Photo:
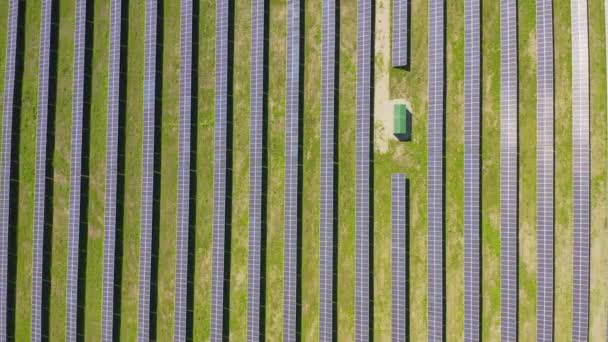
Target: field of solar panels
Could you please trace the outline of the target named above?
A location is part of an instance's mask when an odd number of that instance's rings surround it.
[[[145,83],[155,72],[146,73],[146,0],[124,1],[121,70],[111,68],[111,43],[120,44],[120,36],[111,39],[111,1],[87,1],[90,23],[76,19],[78,0],[60,0],[53,6],[57,57],[50,59],[51,96],[47,172],[45,251],[36,251],[34,227],[40,60],[44,0],[19,1],[21,32],[17,45],[24,62],[18,69],[13,138],[12,224],[9,242],[8,331],[19,342],[41,333],[53,341],[63,340],[76,330],[88,341],[100,340],[104,332],[104,223],[107,219],[108,128],[110,80],[122,70],[121,107],[123,132],[116,150],[118,181],[116,247],[116,265],[114,311],[107,312],[116,336],[125,341],[135,341],[144,320],[157,341],[172,340],[176,315],[186,318],[185,332],[195,342],[212,338],[212,290],[214,211],[214,169],[216,133],[216,5],[226,1],[194,0],[192,48],[195,68],[190,172],[179,171],[180,96],[181,16],[180,1],[158,0],[157,84]],[[320,314],[320,240],[322,141],[322,0],[302,1],[302,46],[300,83],[287,75],[297,69],[297,53],[288,54],[288,21],[288,2],[280,0],[267,0],[268,64],[267,89],[252,86],[252,72],[264,73],[251,62],[265,53],[251,49],[252,37],[264,37],[252,23],[252,5],[263,1],[234,0],[232,128],[227,135],[232,152],[227,190],[231,191],[226,208],[230,229],[226,237],[227,274],[224,328],[232,341],[246,340],[249,320],[261,319],[258,327],[269,341],[278,341],[298,327],[304,341],[320,340]],[[391,68],[390,45],[391,0],[375,0],[375,114],[371,178],[372,262],[370,332],[378,342],[391,339],[391,174],[404,173],[409,178],[408,331],[411,341],[425,341],[429,335],[428,297],[427,210],[427,153],[429,1],[411,0],[410,70]],[[338,25],[335,172],[336,261],[334,323],[337,341],[355,340],[357,99],[357,0],[335,1]],[[481,129],[481,333],[483,340],[496,341],[501,337],[501,129],[501,26],[499,1],[482,0]],[[445,334],[450,341],[464,340],[465,84],[465,0],[446,0],[445,54]],[[519,0],[517,11],[519,154],[518,340],[534,341],[537,334],[537,51],[536,2]],[[554,155],[555,159],[554,340],[571,341],[573,326],[573,224],[572,49],[570,0],[553,0],[555,107]],[[605,6],[602,0],[588,0],[590,97],[590,227],[589,340],[605,340],[608,334],[608,182],[606,163],[608,153]],[[300,302],[299,324],[288,321],[284,306],[285,250],[286,235],[301,239],[300,263],[287,263],[287,269],[300,269],[298,294],[287,298]],[[412,142],[398,142],[381,124],[387,99],[405,99],[412,109]],[[285,141],[296,141],[301,140],[301,205],[299,214],[302,232],[286,229],[285,204],[299,202],[284,189],[297,189],[298,181],[285,176],[286,163],[296,169],[298,161]],[[5,89],[9,17],[9,1],[0,1],[0,89]],[[150,316],[140,311],[140,253],[149,249],[150,281]],[[176,257],[187,258],[191,261],[184,297],[187,311],[176,309]],[[74,159],[83,160],[81,185],[80,220],[73,221],[73,189]],[[252,216],[265,221],[263,253],[251,253],[250,230]],[[250,139],[251,112],[267,109],[266,136],[262,141]],[[90,70],[73,66],[85,49],[75,49],[75,30],[85,27]],[[303,92],[301,130],[293,129],[298,120],[286,115],[298,93],[291,87],[300,84]],[[250,157],[250,144],[260,152],[265,142],[266,160],[265,183],[249,167],[262,165]],[[84,96],[91,110],[84,122],[73,121],[73,108],[80,108],[74,96]],[[82,159],[74,149],[73,123],[84,124]],[[187,174],[194,194],[187,213],[180,211],[190,201],[177,195]],[[91,87],[82,94],[73,90],[75,74],[85,78]],[[264,310],[247,312],[257,285]],[[156,130],[156,150],[143,148],[144,134]],[[156,187],[156,191],[142,194],[142,175]],[[69,241],[80,226],[80,253]],[[152,242],[142,240],[141,228],[159,227],[150,234]],[[74,254],[80,255],[80,273],[69,266]],[[187,241],[179,241],[189,218],[192,228]],[[150,103],[157,104],[158,122],[150,121]],[[37,256],[44,259],[44,272],[33,266]],[[66,294],[67,288],[78,287],[78,300]],[[265,196],[250,196],[250,189],[265,189]],[[249,283],[249,274],[261,274],[263,281]],[[143,220],[142,200],[152,214]],[[40,301],[42,309],[40,323],[34,313]],[[144,155],[155,156],[155,163],[144,163]],[[257,102],[267,92],[267,107]],[[36,283],[41,287],[42,298],[34,294]],[[157,90],[156,103],[148,93]]]

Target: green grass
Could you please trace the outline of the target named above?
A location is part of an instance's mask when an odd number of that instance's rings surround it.
[[[176,152],[178,148],[179,89],[176,85],[179,84],[180,30],[179,20],[174,23],[166,22],[164,26],[163,48],[163,74],[162,113],[161,184],[160,208],[162,208],[160,216],[158,284],[157,334],[158,340],[170,340],[173,335],[173,311],[175,268],[176,224],[177,172],[178,156]],[[164,16],[168,18],[180,18],[180,1],[164,1]]]
[[[87,247],[86,292],[87,296],[85,315],[86,319],[85,335],[92,340],[101,340],[101,325],[97,323],[101,321],[102,308],[102,298],[95,294],[102,293],[103,275],[103,261],[105,178],[106,174],[105,170],[106,152],[105,148],[107,117],[108,69],[109,39],[108,35],[110,23],[109,13],[110,7],[109,2],[95,2],[94,12],[95,18],[94,27],[93,58],[96,62],[93,66],[91,83],[93,96],[91,103],[90,165],[89,180],[89,187],[91,195],[89,197],[88,218],[89,228]]]
[[[412,71],[389,70],[377,56],[377,72],[390,72],[391,97],[409,99],[413,110],[413,140],[409,143],[390,142],[388,152],[374,154],[374,338],[382,342],[390,337],[390,199],[390,173],[403,172],[410,178],[411,229],[410,234],[410,329],[412,341],[426,340],[427,267],[426,228],[427,1],[412,0]],[[463,0],[447,2],[446,204],[447,334],[450,340],[461,340],[463,335],[463,113],[464,31]],[[500,339],[500,261],[499,144],[500,36],[499,3],[487,0],[483,1],[483,196],[483,340]],[[354,340],[355,85],[356,79],[356,0],[341,1],[338,185],[338,340]],[[213,183],[215,1],[201,0],[199,11],[199,54],[195,254],[194,281],[194,340],[209,340]],[[282,335],[285,83],[286,1],[270,1],[270,55],[268,107],[268,202],[266,304],[266,339],[279,341]],[[568,0],[555,0],[555,149],[556,231],[555,340],[568,341],[571,333],[572,277],[571,84],[570,9]],[[305,21],[303,207],[302,336],[305,341],[318,340],[319,172],[321,2],[307,1]],[[535,170],[536,91],[535,3],[519,1],[520,144],[520,341],[532,341],[536,335]],[[246,338],[249,187],[249,116],[250,2],[235,1],[233,192],[230,337],[237,342]],[[121,338],[127,342],[136,339],[137,326],[140,195],[143,94],[144,1],[138,0],[129,4],[124,233],[124,247],[121,319]],[[176,210],[179,55],[179,1],[164,1],[161,197],[157,339],[170,340],[173,333],[173,319]],[[606,335],[608,254],[602,253],[607,247],[607,205],[605,161],[608,152],[607,133],[603,4],[600,0],[589,1],[592,135],[592,219],[591,340],[601,340]],[[87,249],[85,331],[86,340],[100,339],[105,165],[106,108],[109,35],[109,3],[98,0],[95,5],[91,130],[89,229]],[[25,54],[19,158],[18,258],[16,280],[16,340],[29,340],[30,328],[33,193],[40,14],[40,1],[26,3]],[[58,87],[54,163],[54,205],[50,333],[51,340],[62,340],[65,335],[65,290],[71,121],[74,0],[65,0],[60,7]],[[0,3],[0,27],[5,27],[8,8],[5,2]],[[4,65],[6,33],[0,36],[0,65]],[[387,6],[389,2],[378,0],[376,6]]]
[[[498,340],[500,335],[500,255],[499,148],[500,32],[499,3],[484,1],[483,6],[483,192],[482,196],[483,216],[483,340]],[[535,181],[533,175],[536,169],[535,150],[536,109],[535,86],[535,8],[533,2],[519,3],[520,132],[520,289],[520,339],[524,341],[533,340],[536,333],[535,312],[536,289],[535,220]],[[463,12],[462,2],[448,3],[447,83],[446,208],[446,272],[448,284],[458,284],[447,288],[447,335],[460,340],[462,333],[462,182],[462,76]],[[558,1],[554,6],[555,19],[556,87],[556,305],[556,340],[568,340],[571,333],[571,293],[572,287],[571,250],[572,246],[571,219],[572,192],[571,177],[571,82],[569,1]],[[601,1],[591,1],[589,5],[592,90],[592,200],[592,237],[605,236],[606,176],[603,170],[606,152],[605,79],[603,8]],[[418,226],[424,230],[425,220],[417,225],[414,218],[421,216],[425,219],[426,204],[413,198],[411,203],[413,219],[411,268],[413,280],[410,297],[411,312],[426,313],[426,256],[425,235],[417,231]],[[426,89],[425,56],[413,56],[412,72],[391,71],[392,97],[404,97],[413,102],[414,114],[414,128],[424,125],[426,120],[425,93],[415,94],[416,89]],[[592,337],[599,339],[606,333],[602,324],[605,320],[606,283],[604,278],[606,261],[601,252],[607,242],[596,238],[592,244],[591,325]],[[425,320],[416,318],[410,323],[413,340],[423,340],[427,334]],[[414,141],[413,146],[390,152],[394,156],[414,154],[423,149],[424,141]],[[413,34],[412,52],[422,54],[418,49],[426,49],[426,36]],[[413,11],[425,16],[426,2],[413,0]],[[402,167],[411,178],[416,177],[408,168],[420,165],[423,159],[408,160],[409,167]],[[424,32],[426,23],[416,19],[412,24],[412,32]],[[417,183],[414,178],[411,191],[425,192],[423,181]],[[376,158],[376,171],[379,167],[379,158]],[[414,130],[414,137],[421,135]]]
[[[145,18],[145,6],[143,1],[129,1],[128,39],[127,82],[126,124],[125,155],[125,199],[123,235],[123,251],[121,297],[121,326],[120,335],[122,340],[128,341],[136,339],[137,325],[138,289],[139,232],[140,194],[141,184],[142,146],[143,90],[143,74]]]
[[[25,55],[20,130],[19,163],[19,206],[17,228],[17,248],[19,252],[17,257],[16,292],[16,309],[15,316],[16,322],[21,322],[15,326],[16,339],[23,340],[28,340],[30,335],[31,279],[32,251],[32,229],[34,164],[35,156],[35,140],[37,100],[38,63],[40,15],[40,1],[27,2],[25,24],[25,44],[24,51]],[[4,15],[2,20],[6,20]]]
[[[499,119],[500,55],[499,7],[497,3],[485,0],[482,5],[484,19],[482,28],[484,36],[482,43],[483,64],[482,69],[482,151],[483,155],[482,176],[482,206],[484,214],[482,218],[482,245],[483,277],[482,298],[483,302],[482,323],[482,335],[484,340],[492,340],[499,339],[500,333],[500,266],[499,262],[500,248],[500,234],[499,230],[500,218],[499,191],[500,178],[499,167],[500,163],[499,154]]]
[[[251,32],[249,19],[251,10],[249,1],[235,1],[234,56],[233,123],[233,163],[232,174],[233,178],[232,201],[231,252],[230,307],[230,340],[246,340],[247,332],[247,306],[248,224],[249,162],[248,154],[249,148],[249,122],[250,82],[249,68],[250,54],[250,38]]]
[[[590,83],[591,97],[591,144],[592,148],[591,183],[591,278],[590,286],[591,290],[590,313],[590,340],[606,339],[607,334],[605,322],[608,320],[606,307],[608,306],[607,294],[608,283],[602,275],[608,273],[608,257],[605,252],[608,247],[608,241],[604,238],[608,233],[608,218],[607,213],[608,203],[606,162],[608,153],[607,128],[606,67],[604,17],[604,2],[594,1],[589,3],[589,40],[591,79]]]
[[[69,215],[69,194],[70,172],[72,96],[74,46],[73,42],[75,17],[75,2],[71,1],[61,2],[59,10],[60,17],[58,38],[59,42],[58,48],[57,91],[55,118],[55,148],[53,154],[53,209],[53,229],[45,232],[52,232],[51,289],[49,328],[49,334],[52,339],[65,340],[65,318],[66,306],[65,297],[67,261],[67,246]]]
[[[285,113],[286,73],[284,68],[274,68],[269,68],[268,121],[268,190],[267,197],[269,210],[267,218],[267,260],[266,302],[267,308],[266,325],[266,332],[269,340],[279,340],[282,335],[282,298],[281,294],[283,290],[281,270],[283,269],[283,223],[284,212],[283,195],[284,191],[283,172],[285,166],[284,153],[285,146],[284,141]],[[284,1],[270,1],[269,17],[271,29],[269,33],[270,45],[270,65],[286,65],[286,44],[282,43],[286,40],[286,5]]]
[[[213,165],[212,160],[214,151],[211,142],[213,138],[214,98],[214,50],[215,43],[214,39],[215,21],[208,13],[215,13],[215,2],[211,0],[203,0],[200,5],[199,14],[200,39],[199,56],[198,119],[197,166],[196,239],[195,262],[194,317],[194,325],[193,340],[209,340],[209,334],[210,319],[211,259],[212,231],[213,175]]]
[[[355,117],[356,51],[356,0],[346,0],[341,2],[339,23],[340,27],[340,37],[339,100],[337,117],[339,130],[338,135],[338,187],[338,244],[337,261],[338,265],[337,296],[337,339],[343,341],[354,340],[354,288],[355,264],[354,257],[355,249],[354,244],[355,234],[354,230],[355,222]],[[315,274],[313,280],[319,276]]]

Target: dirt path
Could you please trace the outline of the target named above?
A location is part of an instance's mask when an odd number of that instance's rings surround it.
[[[390,18],[390,0],[378,0],[376,3],[376,20],[375,43],[375,81],[374,118],[375,130],[374,135],[375,139],[374,143],[375,147],[379,152],[384,153],[388,150],[390,135],[391,108],[390,103],[390,82],[389,71],[391,61],[390,48],[390,29],[391,25]]]
[[[375,48],[375,80],[374,111],[374,123],[375,127],[374,138],[374,145],[376,150],[381,153],[387,153],[390,140],[396,138],[392,135],[393,103],[406,103],[407,107],[412,108],[404,99],[395,99],[391,100],[390,95],[391,42],[390,40],[391,26],[391,0],[377,0],[376,5]]]

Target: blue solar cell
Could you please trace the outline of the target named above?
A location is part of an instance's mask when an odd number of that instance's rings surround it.
[[[104,258],[102,320],[102,341],[109,342],[114,341],[114,315],[115,265],[121,260],[116,260],[117,189],[118,171],[118,141],[120,116],[119,112],[120,92],[121,44],[122,7],[122,0],[111,0],[111,10],[109,68],[108,94],[107,103],[108,107],[106,153],[105,211],[104,220]]]
[[[501,135],[501,255],[501,335],[503,340],[517,340],[517,243],[518,229],[517,225],[518,181],[518,173],[517,110],[518,103],[517,94],[517,5],[516,0],[501,0],[501,113],[500,117]]]
[[[223,329],[224,315],[225,268],[230,266],[225,264],[226,230],[230,228],[226,213],[228,197],[227,188],[227,160],[229,156],[227,148],[228,144],[228,122],[229,86],[228,82],[229,62],[230,2],[232,0],[218,0],[216,4],[216,47],[215,110],[214,197],[213,222],[212,281],[211,324],[211,341],[223,341]]]
[[[143,152],[142,175],[141,204],[140,249],[139,280],[138,336],[138,341],[150,341],[150,312],[151,290],[153,222],[154,180],[155,138],[156,84],[157,19],[157,0],[147,0],[146,5],[145,57],[144,84],[143,122]]]
[[[261,272],[262,266],[262,240],[266,237],[262,236],[263,198],[263,143],[264,101],[265,97],[264,93],[265,43],[265,16],[266,9],[264,0],[252,0],[251,19],[252,30],[251,43],[251,100],[250,153],[250,195],[249,218],[249,248],[248,271],[248,340],[258,340],[263,338],[260,334],[260,326],[265,323],[261,321],[261,312],[262,308],[261,295],[263,281]]]
[[[392,63],[393,67],[404,67],[409,64],[408,29],[409,14],[408,9],[410,0],[393,0],[392,17],[393,24],[392,26],[393,30],[392,35]]]
[[[553,35],[552,0],[536,0],[537,46],[537,263],[537,341],[553,341],[553,324],[554,272],[553,268],[554,258],[554,232],[554,159],[554,100]]]
[[[572,32],[572,99],[573,115],[572,119],[573,197],[573,302],[572,310],[573,314],[572,341],[589,341],[589,299],[590,261],[589,257],[590,239],[590,184],[589,89],[589,49],[587,0],[572,0],[571,4]]]
[[[36,144],[34,199],[33,246],[32,284],[31,325],[31,341],[41,341],[43,337],[42,324],[42,301],[44,253],[45,225],[45,212],[51,208],[46,208],[46,190],[47,172],[47,145],[48,115],[50,108],[49,97],[51,42],[52,20],[52,0],[43,0],[41,8],[41,21],[38,96]]]
[[[481,21],[480,0],[466,0],[465,5],[465,114],[464,128],[465,132],[464,181],[464,281],[464,338],[466,342],[480,341],[481,290],[480,275],[481,271],[480,236],[480,194],[481,177],[480,170],[481,157],[480,153],[481,135],[481,124],[480,120],[481,110],[480,92],[481,76],[481,32],[480,27]]]
[[[191,131],[192,77],[192,55],[193,43],[192,39],[193,21],[193,0],[181,0],[181,45],[180,68],[180,108],[179,131],[178,176],[177,224],[176,269],[175,305],[174,326],[174,341],[186,341],[187,337],[186,325],[187,321],[188,270],[188,266],[190,214],[190,185]]]
[[[408,302],[407,283],[408,282],[407,275],[407,244],[407,223],[408,211],[407,203],[408,199],[407,188],[408,179],[402,174],[392,174],[392,192],[391,196],[392,202],[391,216],[392,226],[391,282],[392,286],[392,341],[406,341],[408,338],[407,330],[408,326],[407,321]]]
[[[356,250],[355,265],[355,337],[356,341],[368,341],[370,337],[371,326],[370,317],[370,303],[371,299],[370,286],[370,265],[371,261],[370,246],[370,205],[371,131],[372,101],[371,90],[373,85],[372,78],[373,59],[372,42],[373,33],[372,28],[373,0],[358,0],[357,64],[356,129],[356,219],[355,246]]]
[[[76,4],[76,21],[74,37],[74,68],[73,91],[72,124],[71,149],[70,194],[69,200],[70,212],[68,232],[68,252],[66,306],[66,341],[76,341],[78,337],[78,277],[80,246],[79,241],[81,222],[87,218],[81,216],[82,172],[83,127],[85,74],[86,24],[86,19],[87,4],[86,0],[78,0]]]
[[[443,161],[444,151],[443,143],[444,131],[444,117],[445,105],[444,101],[445,83],[445,74],[444,65],[445,61],[444,40],[445,30],[444,23],[445,4],[443,0],[429,0],[429,23],[428,100],[429,105],[427,134],[428,156],[428,195],[428,304],[428,341],[443,341],[445,337],[444,306],[444,267],[443,253],[444,209],[443,205],[444,197],[444,181],[443,177],[444,169]]]
[[[337,20],[335,0],[323,0],[322,16],[323,26],[322,32],[321,89],[321,167],[320,210],[320,282],[319,337],[321,341],[332,341],[335,329],[334,324],[334,271],[334,254],[335,244],[334,231],[336,214],[334,206],[335,192],[334,184],[335,146],[336,142],[334,133],[336,108],[335,99],[337,92],[335,81],[336,77],[336,30]]]

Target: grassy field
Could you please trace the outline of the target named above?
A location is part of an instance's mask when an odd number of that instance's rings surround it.
[[[427,288],[426,215],[427,1],[412,0],[412,70],[391,70],[381,54],[376,56],[376,74],[389,73],[391,98],[406,98],[413,106],[413,140],[409,143],[390,142],[387,152],[374,154],[374,336],[377,341],[390,340],[390,173],[403,172],[410,178],[411,223],[410,238],[410,340],[425,341]],[[464,0],[447,2],[446,219],[447,334],[450,340],[463,340],[463,144]],[[483,250],[483,340],[500,339],[499,138],[500,45],[499,2],[483,0]],[[199,1],[198,86],[196,146],[196,211],[193,340],[209,340],[212,221],[213,143],[214,105],[215,0]],[[338,341],[354,339],[354,266],[355,152],[356,0],[340,1],[340,49],[338,191]],[[568,0],[555,0],[555,120],[556,227],[555,340],[568,341],[571,333],[572,277],[571,68],[570,9]],[[318,340],[320,75],[321,1],[305,1],[303,196],[302,340]],[[286,19],[286,0],[270,0],[268,127],[268,193],[266,334],[269,341],[280,340],[282,334],[283,206]],[[162,94],[160,230],[159,239],[157,339],[163,341],[172,339],[175,255],[179,57],[179,1],[164,1]],[[535,339],[536,261],[535,199],[536,62],[534,2],[519,1],[520,146],[520,341],[531,341]],[[236,0],[235,9],[233,196],[230,298],[230,338],[238,342],[246,338],[248,229],[250,1]],[[130,341],[136,339],[143,92],[144,0],[132,0],[129,5],[125,168],[124,251],[122,271],[121,340]],[[589,0],[592,138],[592,225],[591,340],[605,339],[608,301],[608,255],[601,252],[608,249],[606,156],[608,152],[603,1]],[[106,108],[109,36],[109,2],[95,1],[91,113],[90,185],[87,247],[85,333],[86,340],[100,340],[105,165]],[[50,340],[65,339],[65,300],[73,58],[74,0],[60,1],[57,107],[55,121],[54,183],[50,318]],[[28,340],[30,333],[33,192],[40,14],[40,0],[26,2],[25,35],[25,60],[20,128],[16,295],[16,340]],[[0,87],[3,83],[6,34],[0,36]],[[6,27],[8,6],[0,2],[0,27]],[[377,9],[391,5],[389,0],[376,0]]]
[[[483,340],[498,340],[500,336],[500,243],[499,160],[500,42],[500,3],[486,0],[483,4],[483,79],[482,83],[483,123],[483,169],[482,217],[483,227]],[[535,2],[520,2],[518,13],[520,103],[519,107],[520,149],[520,251],[519,272],[520,280],[519,303],[520,341],[531,341],[535,339],[536,286],[535,173],[536,87]],[[572,207],[571,70],[570,6],[567,0],[555,0],[554,5],[555,54],[556,176],[556,236],[555,339],[561,341],[569,341],[571,332],[572,248]],[[446,197],[447,335],[455,340],[462,340],[462,279],[463,255],[462,221],[463,85],[463,1],[454,1],[447,4],[447,58]],[[389,153],[394,157],[403,154],[405,162],[402,167],[412,180],[411,274],[413,279],[410,290],[411,308],[411,336],[413,340],[425,340],[427,324],[423,318],[426,306],[426,257],[425,202],[416,200],[416,192],[425,200],[424,178],[417,169],[427,161],[424,151],[426,108],[426,37],[415,33],[426,31],[426,1],[412,1],[415,20],[412,24],[412,71],[391,70],[391,96],[411,100],[414,111],[414,145],[397,147]],[[606,256],[600,252],[606,248],[606,239],[598,238],[606,235],[606,95],[603,2],[591,0],[589,4],[591,85],[592,161],[592,264],[590,337],[600,340],[605,336],[606,306]]]

